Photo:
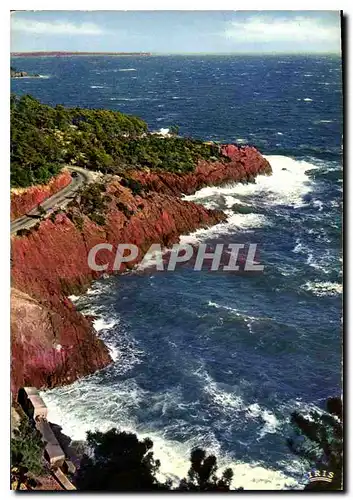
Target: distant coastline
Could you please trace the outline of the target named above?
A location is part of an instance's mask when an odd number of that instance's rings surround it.
[[[35,52],[12,52],[10,57],[42,57],[40,56],[49,57],[76,56],[151,56],[153,53],[145,52],[76,52],[54,51],[48,51],[50,52],[42,51],[37,51]]]

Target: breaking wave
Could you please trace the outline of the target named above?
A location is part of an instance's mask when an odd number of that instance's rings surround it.
[[[75,440],[84,440],[88,430],[106,431],[113,427],[118,427],[123,431],[136,433],[140,440],[149,437],[154,443],[153,449],[155,457],[161,460],[160,479],[171,479],[174,484],[188,473],[190,451],[196,447],[201,447],[218,456],[219,472],[230,466],[234,472],[233,486],[252,490],[295,489],[301,486],[299,482],[283,472],[268,468],[255,461],[248,463],[238,460],[226,453],[222,453],[221,445],[212,429],[194,429],[192,438],[182,442],[172,439],[153,429],[153,422],[150,428],[142,426],[133,416],[134,412],[150,396],[134,380],[128,379],[113,386],[99,383],[95,375],[74,383],[68,387],[49,390],[41,394],[48,407],[48,419],[60,425],[65,433]],[[199,375],[204,384],[204,391],[215,403],[226,411],[234,412],[250,420],[258,420],[263,423],[258,438],[262,438],[265,434],[275,432],[280,424],[273,413],[255,403],[245,407],[242,398],[221,389],[207,373],[200,371]],[[159,400],[149,403],[157,405],[182,405],[176,389],[160,395]],[[175,422],[171,427],[179,425]]]
[[[320,297],[323,296],[337,296],[343,293],[343,287],[342,283],[326,282],[314,282],[308,281],[300,288],[311,292],[315,295]]]
[[[224,195],[234,195],[251,200],[259,201],[260,195],[264,202],[279,205],[290,205],[296,208],[303,206],[305,202],[303,198],[307,194],[312,190],[313,182],[306,172],[319,168],[315,165],[303,160],[296,160],[290,157],[275,155],[264,156],[270,163],[273,172],[271,176],[261,175],[257,177],[255,183],[243,184],[236,184],[219,187],[207,187],[198,191],[193,195],[185,196],[184,199],[192,201],[197,201],[201,202],[213,196]]]

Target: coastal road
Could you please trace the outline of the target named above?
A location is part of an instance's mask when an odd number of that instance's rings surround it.
[[[68,170],[73,173],[72,181],[64,188],[45,200],[39,205],[46,211],[46,215],[48,215],[54,210],[58,208],[64,208],[73,198],[77,190],[83,185],[93,180],[92,174],[87,170],[77,167],[67,166]],[[28,229],[36,224],[40,221],[41,215],[36,207],[27,214],[16,219],[11,222],[11,234],[14,234],[21,229]]]

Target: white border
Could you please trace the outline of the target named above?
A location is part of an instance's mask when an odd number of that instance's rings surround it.
[[[339,6],[336,2],[324,0],[317,1],[299,0],[284,3],[277,0],[269,0],[265,3],[254,0],[248,0],[244,3],[230,0],[219,0],[215,3],[205,0],[168,0],[149,0],[148,4],[142,0],[114,1],[102,0],[95,2],[88,0],[62,0],[58,3],[41,0],[19,0],[11,2],[4,0],[0,7],[1,65],[2,69],[0,111],[2,125],[0,134],[2,158],[0,171],[2,195],[0,199],[1,207],[0,217],[2,241],[0,248],[3,267],[1,278],[1,353],[2,359],[0,365],[1,370],[2,394],[1,430],[4,438],[0,458],[1,488],[2,498],[6,498],[13,493],[9,489],[9,470],[10,462],[9,451],[10,433],[8,403],[10,382],[9,371],[10,340],[9,325],[9,311],[10,307],[9,294],[10,279],[9,258],[9,240],[10,236],[9,219],[9,96],[10,90],[8,74],[9,70],[10,35],[9,10],[16,10],[336,10],[340,7],[348,17],[351,10],[348,0],[341,1]],[[352,249],[353,229],[353,203],[349,197],[353,192],[353,175],[346,176],[347,210],[347,247],[345,257],[345,263],[349,256],[348,248]],[[347,51],[345,64],[346,78],[346,106],[345,113],[351,115],[351,100],[348,104],[348,94],[349,70],[352,57],[352,44],[347,34]],[[346,370],[348,377],[346,384],[346,397],[348,401],[348,388],[352,386],[352,372],[349,368],[348,359],[352,359],[351,352],[353,343],[349,341],[350,332],[346,323]],[[351,131],[347,128],[345,138],[346,160],[348,163]],[[347,267],[345,289],[347,290],[353,274],[353,267]],[[348,295],[346,306],[347,321],[349,316],[349,311],[353,309],[353,296]],[[345,477],[346,488],[349,487],[352,468],[348,462]],[[105,495],[80,493],[81,498],[99,498]],[[346,406],[349,424],[353,421],[349,400]],[[346,455],[351,451],[351,433],[348,434],[349,441],[346,445]],[[120,497],[131,498],[131,494],[119,494]],[[327,498],[330,494],[318,494],[317,496]],[[349,27],[349,19],[347,19],[347,32]],[[249,493],[248,498],[256,495]],[[348,171],[348,164],[344,166]]]

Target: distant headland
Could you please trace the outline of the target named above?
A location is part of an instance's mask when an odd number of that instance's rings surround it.
[[[24,78],[28,77],[33,78],[38,78],[41,76],[38,74],[30,74],[24,71],[20,71],[15,68],[11,66],[10,70],[10,74],[11,78]]]
[[[76,52],[54,51],[48,51],[50,52],[42,51],[37,51],[35,52],[12,52],[10,57],[39,57],[43,56],[48,57],[78,56],[151,56],[153,53],[145,52]]]

